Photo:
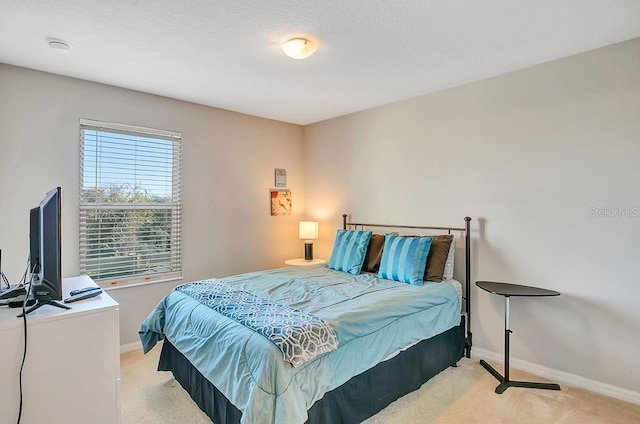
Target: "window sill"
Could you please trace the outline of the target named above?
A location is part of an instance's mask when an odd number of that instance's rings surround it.
[[[103,290],[108,291],[122,289],[126,288],[143,286],[180,280],[184,279],[181,273],[178,274],[172,275],[159,276],[148,280],[134,277],[128,280],[112,281],[109,280],[97,281],[96,282]]]

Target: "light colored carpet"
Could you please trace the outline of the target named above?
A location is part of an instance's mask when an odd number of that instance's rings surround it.
[[[498,382],[480,366],[477,360],[462,358],[457,368],[449,368],[426,383],[419,390],[404,396],[364,423],[369,424],[387,424],[391,423],[416,424],[502,423],[621,424],[640,423],[640,406],[624,402],[584,390],[561,385],[562,391],[515,388],[509,388],[502,395],[494,394]],[[145,356],[139,351],[124,353],[121,358],[122,396],[123,424],[199,424],[211,422],[199,409],[169,372],[156,372],[160,348],[158,346]],[[537,377],[511,368],[510,374],[511,380],[545,381]],[[493,364],[498,370],[502,370],[502,364]]]

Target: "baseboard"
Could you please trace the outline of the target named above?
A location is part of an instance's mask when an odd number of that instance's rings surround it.
[[[120,346],[120,354],[124,353],[137,350],[142,350],[142,345],[140,341],[136,341],[138,342],[135,342],[123,345]]]
[[[510,357],[510,367],[534,374],[558,383],[563,383],[568,385],[585,389],[604,395],[635,404],[640,405],[640,393],[608,384],[589,379],[576,375],[549,368],[530,362]],[[505,355],[494,352],[474,347],[472,350],[472,357],[476,359],[483,359],[503,363]],[[499,368],[498,371],[503,372]]]
[[[142,343],[139,341],[135,342],[133,342],[128,344],[120,345],[120,354],[138,350],[142,351],[143,350]],[[159,340],[156,346],[161,346],[163,341]]]

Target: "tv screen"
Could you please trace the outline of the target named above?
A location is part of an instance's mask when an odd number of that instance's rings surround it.
[[[32,209],[30,213],[30,254],[31,268],[34,278],[33,294],[36,299],[47,300],[62,300],[62,249],[61,214],[61,188],[59,187],[48,192],[38,207]]]
[[[30,241],[30,272],[35,275],[35,274],[39,274],[40,266],[39,267],[40,257],[40,213],[40,209],[41,208],[37,207],[30,210],[30,231],[29,235]]]

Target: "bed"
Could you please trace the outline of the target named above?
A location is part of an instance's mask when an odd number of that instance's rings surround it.
[[[159,370],[170,371],[203,411],[217,424],[245,423],[356,423],[374,415],[395,400],[418,388],[427,380],[457,362],[465,353],[469,358],[471,349],[470,314],[470,257],[469,218],[465,218],[465,227],[405,226],[348,222],[343,214],[343,229],[338,231],[329,266],[288,267],[190,283],[179,287],[166,296],[142,324],[140,334],[145,353],[163,339]],[[368,272],[361,261],[361,269],[336,269],[335,257],[339,238],[366,235],[372,227],[386,230],[458,232],[464,241],[465,282],[461,284],[454,280],[408,284],[379,276],[386,268],[381,266],[380,273]],[[228,298],[242,292],[242,304],[263,304],[306,319],[312,318],[318,326],[300,333],[305,345],[311,345],[311,353],[287,356],[290,346],[283,347],[265,335],[274,331],[263,322],[255,326],[255,308],[247,308],[245,321],[230,313]],[[387,232],[383,237],[387,241],[394,239],[416,246],[429,237],[422,234],[411,238]],[[392,247],[385,247],[382,258],[384,262]],[[209,296],[213,286],[220,296]],[[427,277],[424,263],[420,271]],[[373,239],[366,240],[369,250]],[[461,314],[461,300],[465,307]]]

